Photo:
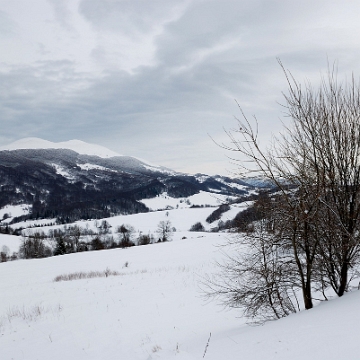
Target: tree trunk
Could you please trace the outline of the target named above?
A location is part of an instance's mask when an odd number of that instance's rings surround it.
[[[340,297],[345,293],[347,285],[348,279],[348,262],[344,262],[341,269],[340,286],[339,284],[338,296]]]

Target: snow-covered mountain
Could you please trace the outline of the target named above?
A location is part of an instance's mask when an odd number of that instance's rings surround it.
[[[209,176],[201,174],[192,175],[179,173],[167,168],[151,164],[143,160],[128,156],[122,156],[103,147],[76,140],[59,143],[55,143],[35,138],[27,138],[0,148],[0,184],[1,190],[0,209],[8,205],[27,204],[31,209],[28,218],[57,218],[65,222],[69,222],[82,219],[106,217],[124,213],[132,213],[145,212],[149,210],[144,199],[151,199],[165,194],[169,198],[183,198],[203,192],[227,196],[247,197],[252,194],[254,188],[240,180],[219,176]]]
[[[87,143],[83,141],[79,140],[71,140],[64,142],[51,142],[43,139],[32,137],[21,139],[8,145],[0,147],[0,151],[7,150],[32,149],[67,149],[75,151],[79,154],[88,155],[92,155],[97,156],[103,158],[107,158],[121,155],[111,150],[99,145]]]

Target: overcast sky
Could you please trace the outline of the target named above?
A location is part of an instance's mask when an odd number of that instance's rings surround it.
[[[240,116],[234,98],[238,101],[248,115],[257,114],[263,144],[281,130],[282,111],[282,91],[286,91],[286,81],[276,60],[277,56],[298,80],[310,79],[315,85],[322,74],[326,73],[327,61],[338,61],[340,78],[360,74],[360,1],[284,0],[141,0],[0,0],[0,146],[25,137],[38,137],[55,142],[77,139],[105,146],[121,154],[136,156],[178,171],[229,174],[236,169],[227,158],[226,152],[215,145],[209,136],[220,142],[227,142],[223,128],[228,129],[237,126],[233,116]]]

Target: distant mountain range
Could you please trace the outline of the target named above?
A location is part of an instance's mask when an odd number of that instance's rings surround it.
[[[145,212],[150,211],[140,200],[152,198],[165,192],[171,197],[177,198],[190,196],[203,191],[219,194],[238,196],[248,196],[255,186],[242,180],[221,176],[211,176],[200,174],[192,175],[179,173],[167,168],[150,164],[145,161],[133,157],[123,156],[103,147],[76,140],[60,143],[55,143],[35,138],[28,138],[0,148],[0,209],[7,205],[27,204],[31,205],[30,213],[12,221],[43,218],[56,218],[61,222],[67,223],[80,219],[102,218],[122,214]]]

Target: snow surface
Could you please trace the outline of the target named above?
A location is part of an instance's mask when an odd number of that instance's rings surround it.
[[[228,182],[219,177],[216,177],[215,180],[228,186],[240,190],[248,191],[248,187],[244,185],[238,184],[234,182]]]
[[[86,164],[78,164],[78,166],[83,170],[87,170],[85,171],[92,170],[99,170],[106,171],[117,172],[113,170],[102,166],[88,163],[84,163]]]
[[[73,176],[64,168],[56,164],[52,164],[52,165],[55,169],[57,174],[58,174],[62,176],[67,179],[72,180],[74,179],[74,176]]]
[[[253,201],[248,201],[238,204],[230,205],[230,210],[227,211],[222,214],[220,220],[221,220],[224,222],[226,222],[228,220],[233,220],[235,217],[239,212],[244,210],[253,204]]]
[[[156,238],[156,233],[159,222],[169,220],[171,224],[176,230],[173,234],[173,239],[182,239],[182,232],[187,231],[197,222],[201,222],[207,232],[217,226],[218,220],[209,225],[205,220],[216,208],[212,207],[190,208],[185,208],[157,211],[128,215],[121,215],[103,219],[111,225],[111,232],[115,232],[116,227],[125,224],[133,226],[136,232],[141,232],[144,234],[153,234]],[[64,225],[48,225],[56,222],[56,219],[42,219],[38,220],[27,220],[10,225],[15,229],[20,228],[30,228],[34,231],[38,230],[46,232],[52,229],[62,228]],[[235,217],[237,213],[247,208],[252,202],[245,202],[240,204],[231,205],[229,210],[221,215],[220,220],[224,221],[231,220]],[[80,220],[74,223],[83,228],[88,228],[96,231],[102,220]],[[40,228],[32,228],[36,226],[43,226]]]
[[[225,310],[214,301],[210,302],[204,300],[201,283],[205,276],[218,271],[214,263],[224,260],[223,245],[235,235],[227,233],[189,232],[189,228],[199,220],[208,230],[212,227],[205,220],[215,207],[184,208],[106,218],[114,230],[120,224],[131,224],[137,231],[156,234],[158,222],[168,219],[177,230],[170,242],[120,249],[87,252],[53,257],[44,259],[20,260],[0,264],[0,358],[6,360],[115,360],[119,359],[140,360],[232,360],[245,359],[250,360],[359,359],[358,333],[360,292],[355,291],[340,298],[321,303],[314,308],[262,326],[248,326],[239,309]],[[78,272],[103,271],[107,269],[117,271],[119,275],[106,277],[58,282],[53,281],[56,276]],[[0,234],[0,251],[5,244],[11,253],[18,250],[22,237]],[[230,210],[222,214],[221,220],[232,219],[238,212],[248,207],[252,202],[230,205]],[[9,206],[0,210],[0,216],[6,213],[17,216],[29,211],[29,205],[21,206]],[[217,198],[204,192],[188,198],[191,204],[204,204]],[[80,226],[95,229],[102,221],[77,221]],[[46,219],[16,224],[23,227],[52,221]],[[163,206],[170,200],[166,196],[157,198],[155,206]],[[40,227],[44,231],[61,226]]]
[[[8,247],[10,252],[9,256],[10,255],[15,252],[17,253],[19,250],[19,249],[21,242],[21,237],[19,236],[15,236],[4,234],[0,234],[0,252],[2,251],[3,247],[4,246]]]
[[[153,233],[156,237],[156,231],[160,221],[169,220],[176,231],[173,235],[174,239],[182,239],[181,231],[187,231],[197,222],[201,222],[205,229],[208,231],[217,226],[218,220],[209,225],[205,219],[218,207],[211,207],[189,208],[192,206],[185,202],[188,199],[191,204],[201,205],[213,202],[213,204],[220,205],[226,197],[222,195],[216,195],[204,192],[184,199],[179,199],[169,198],[165,195],[143,201],[146,205],[155,210],[151,212],[128,215],[120,215],[104,219],[112,226],[112,232],[114,232],[117,226],[124,224],[132,225],[137,232],[141,232],[145,234]],[[62,228],[64,225],[49,225],[56,223],[56,219],[50,219],[28,220],[19,222],[10,226],[14,229],[23,228],[30,228],[34,231],[38,230],[46,232],[51,229]],[[245,209],[253,203],[252,200],[238,204],[230,205],[230,210],[221,214],[220,220],[224,221],[231,220],[241,211]],[[97,230],[96,225],[100,224],[101,220],[80,220],[75,223],[83,228],[89,228],[95,231]],[[156,211],[159,209],[164,209],[168,206],[175,207],[179,205],[178,209]],[[42,228],[34,228],[40,226]]]
[[[358,341],[360,314],[358,307],[360,300],[360,292],[356,291],[338,299],[323,303],[315,308],[260,327],[247,326],[239,310],[224,311],[213,302],[204,302],[199,285],[204,275],[215,271],[214,261],[223,258],[220,245],[225,243],[228,234],[207,234],[199,239],[195,233],[187,233],[189,239],[178,241],[130,248],[81,253],[36,260],[23,260],[0,264],[1,299],[0,304],[0,339],[1,359],[74,360],[113,360],[118,359],[141,360],[217,360],[222,359],[231,360],[246,359],[250,360],[279,359],[287,360],[318,359],[359,359],[360,346]],[[58,282],[53,282],[54,276],[82,271],[104,271],[107,267],[122,274],[117,276]]]
[[[195,176],[197,180],[201,183],[202,183],[209,179],[210,177],[211,176],[201,174],[201,175],[196,174]]]
[[[139,158],[135,158],[138,160],[143,161],[141,162],[148,164],[143,167],[147,169],[147,170],[160,172],[166,174],[172,175],[176,174],[175,172],[169,169],[165,168],[159,166],[154,164],[150,164],[146,161]]]
[[[188,231],[193,224],[199,221],[207,228],[210,229],[210,225],[206,223],[206,219],[214,210],[214,208],[190,208],[186,209],[177,209],[169,211],[158,211],[128,215],[122,215],[106,218],[104,219],[112,226],[112,231],[118,226],[125,224],[133,226],[136,231],[146,234],[151,233],[155,234],[158,227],[159,222],[169,220],[171,224],[177,230],[174,234],[174,238],[181,238],[181,231]],[[40,220],[28,220],[11,225],[14,229],[19,228],[28,228],[37,225],[44,225],[52,223],[55,219],[44,219]],[[102,220],[80,220],[75,223],[81,227],[96,230],[96,226],[100,224]],[[52,226],[48,226],[36,229],[35,227],[33,230],[37,230],[48,231],[49,229],[62,228],[64,225],[56,225]]]
[[[18,205],[7,205],[0,209],[0,219],[2,219],[5,213],[9,215],[9,220],[10,220],[15,217],[17,217],[23,215],[29,214],[30,210],[32,207],[32,205],[28,204],[22,204]]]
[[[6,146],[0,147],[0,151],[6,150],[29,149],[69,149],[74,151],[80,154],[93,155],[105,158],[113,157],[121,155],[102,146],[94,144],[87,143],[80,140],[73,140],[62,142],[52,142],[38,138],[31,137],[33,138],[26,138],[18,140]]]
[[[153,210],[157,210],[166,209],[167,207],[176,208],[187,208],[193,205],[198,206],[204,205],[213,206],[218,206],[230,200],[237,198],[233,196],[225,196],[227,195],[209,193],[209,192],[200,191],[199,193],[185,198],[175,198],[171,197],[165,192],[159,195],[154,198],[141,200],[149,209]]]

